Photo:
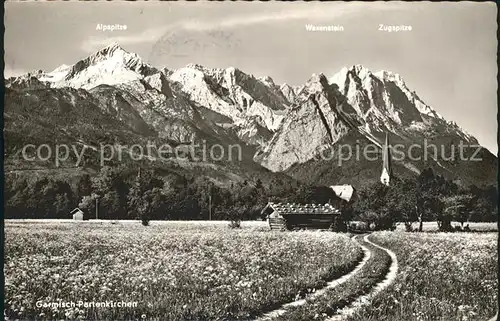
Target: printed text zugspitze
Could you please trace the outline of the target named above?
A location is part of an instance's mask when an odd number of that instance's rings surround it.
[[[379,31],[390,32],[413,31],[412,30],[412,26],[408,25],[391,25],[379,24],[378,29]]]

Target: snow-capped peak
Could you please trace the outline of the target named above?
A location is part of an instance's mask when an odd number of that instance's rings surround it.
[[[350,67],[349,70],[359,75],[369,74],[372,72],[366,68],[362,65],[361,64],[357,64]]]
[[[203,71],[206,69],[205,67],[199,64],[195,63],[190,63],[188,64],[187,64],[185,68],[195,69]]]
[[[269,76],[264,76],[257,79],[259,80],[267,86],[271,88],[272,88],[276,87],[276,84],[275,84],[273,79]]]
[[[411,91],[407,86],[403,78],[397,73],[391,72],[392,71],[381,70],[373,74],[378,78],[384,82],[391,82],[397,85],[400,89],[408,98],[415,106],[420,113],[429,116],[436,118],[445,119],[431,107],[424,102],[420,98],[415,91]]]
[[[372,75],[373,74],[369,69],[364,66],[360,64],[356,64],[349,67],[343,67],[340,71],[336,73],[329,79],[329,83],[335,83],[340,86],[341,84],[343,85],[346,79],[348,74],[354,75],[362,80],[363,80]]]
[[[119,51],[128,52],[120,46],[117,42],[113,42],[98,51],[99,52],[113,52],[118,50]]]
[[[51,82],[54,87],[69,87],[90,89],[102,84],[113,85],[137,80],[153,74],[159,72],[157,69],[146,63],[136,54],[127,51],[114,42],[72,65],[71,66],[63,65],[57,68],[53,71],[42,75],[39,80]]]
[[[403,102],[392,101],[398,94],[392,91],[398,91],[406,96],[409,104],[404,105],[408,107],[410,105],[417,109],[422,114],[437,118],[443,118],[436,111],[422,101],[414,91],[410,91],[402,77],[397,73],[389,71],[383,70],[372,73],[368,68],[358,64],[350,67],[345,67],[328,79],[330,84],[335,83],[353,106],[364,105],[364,107],[359,109],[360,116],[365,117],[369,110],[373,115],[378,109],[385,110],[388,106],[390,110],[395,110],[388,113],[394,116],[394,120],[399,124],[400,118],[394,108],[398,109]],[[395,87],[388,86],[389,82],[397,86]],[[386,110],[381,113],[387,113]],[[360,91],[361,87],[364,90]]]
[[[112,43],[86,58],[73,65],[70,74],[66,77],[69,78],[82,70],[90,66],[99,64],[104,62],[106,64],[102,67],[108,67],[105,69],[116,68],[125,68],[145,75],[149,75],[157,71],[156,69],[144,62],[142,60],[137,54],[126,51],[116,43]]]
[[[350,70],[346,67],[343,67],[340,71],[336,73],[331,77],[330,78],[328,82],[331,84],[336,84],[340,87],[342,87],[344,84],[347,76],[347,72]]]
[[[324,89],[325,84],[329,83],[328,82],[324,74],[323,73],[319,73],[319,74],[314,73],[311,77],[306,83],[305,88],[308,94],[309,93],[319,92]]]
[[[59,72],[64,72],[68,70],[70,67],[71,69],[71,65],[68,65],[64,64],[60,66],[53,70],[55,71],[53,71],[54,73]]]
[[[384,70],[383,70],[373,73],[380,79],[384,81],[389,81],[394,82],[399,85],[404,85],[405,83],[403,79],[399,74]]]
[[[228,67],[227,69],[226,67],[226,72],[233,74],[236,72],[236,68],[234,67]]]
[[[283,83],[280,87],[279,89],[280,91],[285,97],[288,101],[293,103],[294,102],[296,97],[296,93],[293,87],[292,87],[286,83]]]

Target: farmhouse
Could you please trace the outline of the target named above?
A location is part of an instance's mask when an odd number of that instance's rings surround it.
[[[75,208],[70,212],[71,216],[72,214],[73,220],[83,220],[83,215],[84,213],[79,208]]]
[[[356,189],[351,185],[346,184],[342,185],[333,185],[329,187],[334,191],[337,196],[347,202],[349,202],[355,198],[356,194]]]
[[[266,215],[271,229],[285,230],[302,229],[329,229],[336,226],[336,220],[341,218],[340,217],[341,212],[329,204],[313,204],[277,203],[269,202],[261,212],[262,216]]]

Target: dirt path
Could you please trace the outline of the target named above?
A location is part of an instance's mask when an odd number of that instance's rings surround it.
[[[319,296],[323,295],[327,290],[334,288],[345,282],[355,275],[360,271],[370,258],[372,254],[370,250],[364,246],[358,243],[361,247],[364,253],[364,256],[361,262],[350,272],[342,276],[327,283],[327,285],[308,296],[307,299],[312,299]],[[269,312],[265,314],[261,317],[254,321],[267,321],[279,316],[285,314],[288,308],[291,307],[304,305],[306,303],[306,299],[302,299],[300,300],[284,304],[279,308],[275,310]],[[355,236],[351,238],[355,241],[358,236]]]
[[[385,279],[374,286],[371,292],[365,295],[358,297],[352,304],[345,308],[338,311],[336,315],[326,320],[329,321],[341,321],[345,320],[349,316],[350,316],[362,307],[370,303],[372,298],[393,283],[396,277],[398,269],[398,265],[397,258],[394,252],[390,250],[372,242],[368,238],[369,235],[367,235],[363,238],[366,242],[386,252],[390,256],[392,261]]]

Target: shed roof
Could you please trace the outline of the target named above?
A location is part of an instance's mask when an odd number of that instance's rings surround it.
[[[332,206],[331,204],[308,204],[286,203],[277,203],[269,202],[263,210],[262,212],[269,208],[271,208],[275,211],[281,215],[294,214],[326,214],[324,215],[340,214],[340,211]]]

